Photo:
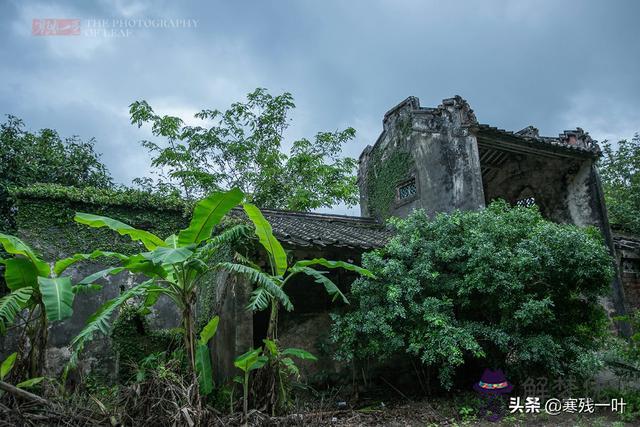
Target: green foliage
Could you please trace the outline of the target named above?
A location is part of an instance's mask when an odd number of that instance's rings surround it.
[[[0,298],[0,334],[5,334],[7,327],[13,323],[17,314],[23,310],[27,305],[31,298],[33,291],[33,287],[25,287],[14,291]]]
[[[11,292],[0,299],[0,331],[5,331],[8,326],[12,324],[17,314],[24,309],[34,310],[40,308],[41,315],[45,315],[49,321],[59,321],[71,317],[74,295],[70,277],[48,277],[51,273],[49,265],[30,247],[17,237],[0,233],[0,245],[5,252],[16,257],[1,261],[5,264],[4,279]]]
[[[289,125],[288,112],[295,107],[291,93],[273,96],[264,89],[257,89],[248,95],[246,102],[237,102],[224,112],[216,110],[203,110],[196,114],[196,118],[209,122],[209,127],[185,126],[183,120],[177,117],[157,115],[146,101],[136,101],[130,105],[131,123],[137,125],[150,124],[154,136],[167,139],[166,145],[162,146],[150,141],[143,141],[142,145],[152,154],[152,166],[164,172],[157,179],[143,178],[134,181],[143,187],[163,192],[179,191],[188,198],[194,198],[226,188],[238,187],[257,205],[264,208],[281,208],[304,211],[344,203],[350,206],[357,204],[357,190],[354,174],[356,159],[340,157],[342,146],[355,136],[355,129],[349,128],[342,131],[317,133],[313,141],[305,139],[294,141],[288,156],[281,151],[285,131]]]
[[[188,223],[186,219],[192,210],[192,204],[184,201],[177,197],[163,197],[133,190],[115,190],[87,188],[83,189],[63,187],[51,184],[43,184],[24,188],[16,188],[11,192],[17,212],[16,221],[24,235],[37,237],[38,249],[48,258],[59,258],[60,254],[91,253],[95,248],[127,255],[139,252],[141,246],[126,236],[116,235],[106,227],[99,229],[90,229],[73,222],[74,214],[79,211],[114,218],[135,228],[145,230],[156,235],[167,236],[184,227]]]
[[[379,150],[374,150],[370,159],[372,166],[368,168],[366,179],[369,209],[373,215],[382,218],[387,218],[396,198],[396,186],[399,181],[407,178],[410,171],[414,166],[414,161],[410,153],[394,151],[389,157],[382,160]]]
[[[74,298],[74,294],[72,290],[71,277],[62,277],[52,278],[38,277],[37,281],[42,300],[46,311],[48,321],[59,321],[71,317],[73,310],[72,306]]]
[[[16,361],[17,353],[15,352],[11,354],[0,364],[0,380],[2,380],[9,374],[12,369]]]
[[[334,301],[338,297],[347,302],[346,298],[336,285],[321,272],[310,267],[308,265],[318,264],[331,268],[344,268],[364,274],[369,274],[367,270],[347,263],[315,259],[309,262],[299,262],[290,267],[283,248],[279,241],[274,236],[270,225],[259,210],[253,204],[245,204],[244,208],[247,215],[254,225],[256,235],[268,256],[271,274],[262,271],[260,267],[243,257],[237,257],[239,263],[223,262],[218,267],[243,276],[256,286],[250,298],[248,308],[252,310],[264,310],[271,306],[272,310],[269,329],[267,333],[267,338],[275,338],[275,325],[277,318],[278,305],[282,304],[285,309],[289,311],[293,310],[293,305],[283,288],[291,278],[299,273],[303,273],[313,278],[318,283],[322,284],[327,292],[334,297]]]
[[[295,349],[288,349],[286,354],[280,353],[277,347],[277,331],[278,315],[280,304],[288,311],[293,310],[293,305],[284,289],[290,279],[300,273],[308,275],[318,283],[323,285],[328,294],[347,302],[346,298],[337,286],[321,271],[316,270],[308,266],[317,264],[330,268],[343,268],[372,276],[367,270],[344,262],[331,261],[321,258],[295,264],[290,266],[283,248],[273,234],[271,226],[257,208],[250,204],[245,204],[244,209],[255,228],[255,232],[260,244],[267,253],[271,273],[264,272],[259,266],[240,254],[236,254],[236,263],[228,262],[220,263],[219,268],[234,273],[242,275],[256,286],[251,295],[249,304],[247,308],[253,311],[270,309],[269,320],[266,335],[264,353],[271,362],[269,366],[270,370],[263,377],[263,382],[260,386],[266,390],[266,394],[257,398],[267,400],[267,404],[272,413],[284,409],[288,404],[290,376],[297,373],[297,369],[290,356],[313,359],[309,353]],[[245,397],[244,404],[244,412],[246,418],[247,404],[248,371],[244,369],[251,363],[260,361],[255,350],[240,357],[236,362],[249,363],[243,368],[237,366],[245,371],[244,386]]]
[[[207,345],[210,340],[214,337],[217,331],[218,325],[220,320],[219,316],[215,316],[202,328],[198,342],[201,345]]]
[[[38,257],[35,251],[15,236],[0,233],[0,244],[6,253],[13,255],[22,256],[31,263],[39,275],[48,276],[50,273],[49,265]]]
[[[149,357],[163,353],[170,354],[180,346],[183,338],[181,330],[170,329],[152,330],[148,319],[144,313],[144,307],[136,304],[123,305],[120,311],[111,331],[111,336],[114,348],[118,355],[119,361],[119,369],[118,374],[121,381],[128,382],[134,380],[139,372],[137,368],[145,368],[145,363]]]
[[[70,277],[58,277],[51,270],[49,264],[41,259],[38,253],[17,237],[0,233],[0,247],[8,254],[14,257],[0,260],[6,267],[3,277],[11,292],[0,298],[0,333],[5,334],[8,327],[12,325],[18,316],[23,321],[15,327],[23,329],[30,344],[28,351],[20,354],[20,372],[27,370],[32,379],[42,372],[45,364],[45,354],[48,342],[48,322],[61,321],[71,317],[73,313],[73,303],[76,293],[89,288],[74,286]]]
[[[282,276],[287,268],[287,256],[281,244],[273,235],[271,226],[256,206],[251,204],[244,204],[244,211],[255,226],[255,231],[260,243],[265,249],[269,257],[272,268],[272,274],[278,276]]]
[[[12,258],[4,261],[5,267],[5,273],[4,278],[9,290],[15,290],[29,286],[37,280],[38,271],[29,259],[21,258]]]
[[[636,388],[631,387],[626,389],[618,390],[620,389],[606,389],[601,393],[600,400],[605,401],[609,401],[612,399],[623,400],[625,404],[624,411],[617,414],[620,420],[627,423],[637,424],[638,420],[640,420],[640,391]],[[619,424],[623,426],[626,424]]]
[[[67,203],[71,202],[99,206],[122,206],[128,208],[183,211],[191,209],[192,203],[185,200],[176,194],[164,195],[128,188],[73,187],[50,183],[36,183],[26,186],[14,187],[9,190],[13,199],[23,198],[28,199],[42,199]]]
[[[604,363],[615,372],[618,377],[634,382],[640,379],[640,310],[636,310],[629,315],[616,317],[616,320],[627,322],[629,323],[634,333],[628,340],[611,338],[611,343],[607,346],[607,351],[604,356]]]
[[[112,267],[89,277],[93,280],[123,268],[131,273],[140,273],[148,276],[149,280],[124,292],[120,296],[105,303],[89,320],[86,327],[72,342],[76,355],[93,336],[97,332],[107,333],[111,314],[130,298],[137,297],[144,299],[145,308],[153,306],[161,295],[167,296],[181,312],[181,320],[184,333],[184,346],[188,356],[191,374],[197,372],[196,357],[202,355],[203,349],[198,350],[195,327],[194,306],[198,288],[203,276],[211,269],[207,262],[217,250],[215,244],[227,243],[220,234],[215,241],[211,241],[211,233],[229,211],[244,197],[236,188],[227,192],[216,192],[196,204],[189,226],[178,233],[170,235],[164,240],[149,232],[137,229],[125,223],[106,217],[87,214],[76,214],[75,221],[96,228],[107,227],[136,241],[141,241],[149,251],[121,258],[122,267]],[[237,232],[223,236],[230,240],[238,236]],[[89,283],[87,278],[80,283]]]
[[[244,199],[244,195],[238,188],[234,188],[226,193],[215,193],[199,201],[195,206],[192,219],[188,228],[181,231],[178,235],[178,242],[181,246],[192,244],[198,244],[205,240],[209,239],[215,226],[219,224],[225,214],[227,213]]]
[[[438,370],[441,384],[448,388],[458,367],[473,358],[485,366],[499,366],[507,369],[511,378],[533,376],[537,373],[556,375],[567,372],[580,356],[597,348],[601,338],[606,332],[606,316],[598,299],[607,293],[613,272],[611,259],[596,229],[557,224],[544,220],[536,208],[510,208],[505,202],[495,202],[482,211],[441,214],[430,220],[424,211],[416,211],[405,220],[394,219],[390,222],[398,230],[396,235],[384,248],[363,255],[363,265],[376,275],[377,279],[363,277],[352,283],[353,310],[335,315],[332,336],[338,347],[337,357],[344,360],[387,360],[396,354],[406,354]]]
[[[45,377],[34,377],[21,382],[16,385],[17,388],[32,388],[41,383],[43,380],[48,379]]]
[[[218,265],[223,262],[233,261],[233,256],[235,251],[244,251],[247,244],[251,244],[252,229],[248,225],[241,223],[239,219],[233,218],[225,217],[217,228],[209,242],[200,249],[200,259],[208,265]],[[202,329],[209,320],[214,316],[218,314],[216,308],[219,304],[217,292],[218,292],[217,271],[205,272],[201,279],[196,300],[196,329]]]
[[[234,361],[234,366],[243,372],[243,379],[242,383],[243,387],[243,412],[245,423],[247,419],[249,387],[249,378],[250,372],[261,368],[268,362],[268,357],[260,355],[262,349],[253,349],[237,357]]]
[[[196,370],[198,377],[200,392],[204,395],[208,395],[212,393],[214,387],[213,380],[213,372],[211,364],[211,358],[208,343],[216,334],[219,321],[219,317],[215,316],[206,324],[200,332],[198,341],[196,345]]]
[[[107,217],[85,213],[77,212],[74,219],[77,223],[87,225],[94,228],[99,228],[106,227],[121,234],[119,235],[127,236],[133,241],[141,241],[148,250],[153,250],[159,246],[163,246],[164,242],[154,234],[144,230],[140,230],[133,227],[120,221]]]
[[[615,149],[610,143],[604,142],[603,147],[604,156],[601,161],[600,166],[610,223],[613,227],[622,229],[635,234],[640,234],[640,135],[636,134],[630,141],[626,140],[619,141]]]
[[[111,319],[118,311],[120,307],[128,301],[135,297],[144,297],[152,290],[159,290],[160,288],[154,284],[153,280],[147,280],[123,292],[117,297],[106,302],[94,313],[89,318],[84,328],[71,341],[71,345],[73,349],[73,354],[70,363],[73,367],[77,362],[77,358],[88,342],[92,340],[98,332],[108,336],[110,329],[110,323]]]
[[[275,385],[277,389],[275,407],[276,412],[287,411],[292,405],[291,394],[294,382],[300,378],[300,372],[298,367],[293,359],[294,357],[302,360],[317,361],[317,358],[312,354],[304,350],[295,348],[288,348],[281,350],[278,346],[277,341],[273,340],[265,339],[263,344],[265,344],[263,353],[266,357],[269,365],[274,371],[276,375],[276,380]]]
[[[112,257],[124,261],[129,258],[125,255],[113,252],[104,251],[96,250],[89,254],[74,254],[73,256],[57,261],[54,266],[54,273],[59,276],[61,274],[68,268],[77,262],[89,260],[93,260],[104,257]]]
[[[55,130],[43,129],[36,133],[25,130],[23,121],[13,116],[7,116],[6,122],[0,125],[0,231],[12,229],[11,203],[9,189],[16,186],[26,186],[36,183],[53,183],[72,186],[108,188],[113,185],[106,167],[99,161],[99,156],[94,150],[95,140],[82,141],[78,136],[62,139]]]

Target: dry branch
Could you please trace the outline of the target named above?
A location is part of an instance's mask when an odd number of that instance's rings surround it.
[[[16,387],[10,384],[0,380],[0,389],[17,397],[44,405],[51,406],[51,402],[46,399],[42,398],[42,397]]]

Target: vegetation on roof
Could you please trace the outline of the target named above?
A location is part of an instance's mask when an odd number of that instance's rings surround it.
[[[160,209],[183,210],[189,207],[193,204],[176,194],[165,195],[134,189],[121,187],[113,188],[104,188],[88,187],[80,188],[49,183],[43,184],[38,183],[29,186],[9,188],[9,194],[16,199],[38,199],[61,200],[86,204],[112,206],[130,206],[138,208],[151,208]]]

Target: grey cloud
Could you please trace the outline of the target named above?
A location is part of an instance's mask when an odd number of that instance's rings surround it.
[[[20,115],[31,128],[52,127],[67,135],[95,136],[104,158],[117,180],[126,183],[148,170],[148,159],[137,143],[149,133],[128,124],[127,107],[134,99],[144,98],[164,112],[178,113],[213,107],[223,108],[259,85],[275,92],[287,90],[294,94],[298,106],[289,133],[290,138],[310,137],[317,131],[354,126],[358,131],[358,139],[345,150],[354,157],[379,134],[383,112],[410,94],[418,96],[424,105],[437,105],[441,99],[458,93],[469,101],[481,122],[516,130],[532,123],[551,136],[576,125],[587,129],[596,139],[629,137],[640,128],[640,30],[637,24],[640,3],[633,1],[455,1],[290,1],[184,2],[74,2],[40,3],[6,2],[0,5],[0,47],[4,57],[0,67],[0,113]],[[31,18],[197,18],[196,29],[136,29],[131,37],[107,39],[79,37],[31,37]]]

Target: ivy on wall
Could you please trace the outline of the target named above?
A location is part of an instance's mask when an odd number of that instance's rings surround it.
[[[162,237],[167,237],[188,224],[187,219],[192,205],[177,197],[162,197],[135,190],[112,190],[89,188],[81,189],[50,184],[39,184],[31,187],[11,189],[11,196],[14,204],[16,223],[20,235],[36,247],[46,258],[53,259],[79,252],[89,252],[95,249],[114,251],[129,254],[137,252],[139,248],[130,240],[107,229],[91,229],[75,223],[72,217],[79,211],[112,217],[135,227],[147,230]]]
[[[33,186],[11,189],[11,195],[14,206],[17,229],[19,236],[27,241],[47,259],[58,259],[80,252],[88,253],[96,249],[131,254],[139,252],[140,248],[135,242],[108,229],[94,229],[75,223],[73,217],[78,211],[111,217],[141,229],[148,230],[163,238],[167,237],[186,227],[191,214],[193,203],[176,196],[167,197],[130,189],[122,190],[114,190],[91,188],[82,189],[51,184],[38,184]],[[216,298],[216,272],[204,276],[197,303],[197,326],[202,327],[213,317]],[[226,246],[212,262],[231,261],[235,248]],[[239,218],[226,218],[214,232],[218,232],[239,222]],[[136,322],[136,318],[129,316],[131,321]],[[120,327],[130,327],[124,324]]]
[[[125,305],[114,322],[111,334],[112,341],[119,360],[117,373],[121,381],[127,382],[132,380],[137,366],[141,364],[146,357],[154,353],[164,352],[171,353],[180,347],[183,337],[180,329],[168,329],[152,330],[147,318],[136,305]]]
[[[382,160],[382,154],[379,149],[374,149],[369,160],[369,164],[366,177],[367,193],[370,212],[375,216],[381,218],[386,218],[390,216],[390,210],[395,202],[396,194],[396,186],[399,181],[408,178],[408,174],[414,167],[414,161],[410,153],[401,151],[394,151],[386,158]]]

